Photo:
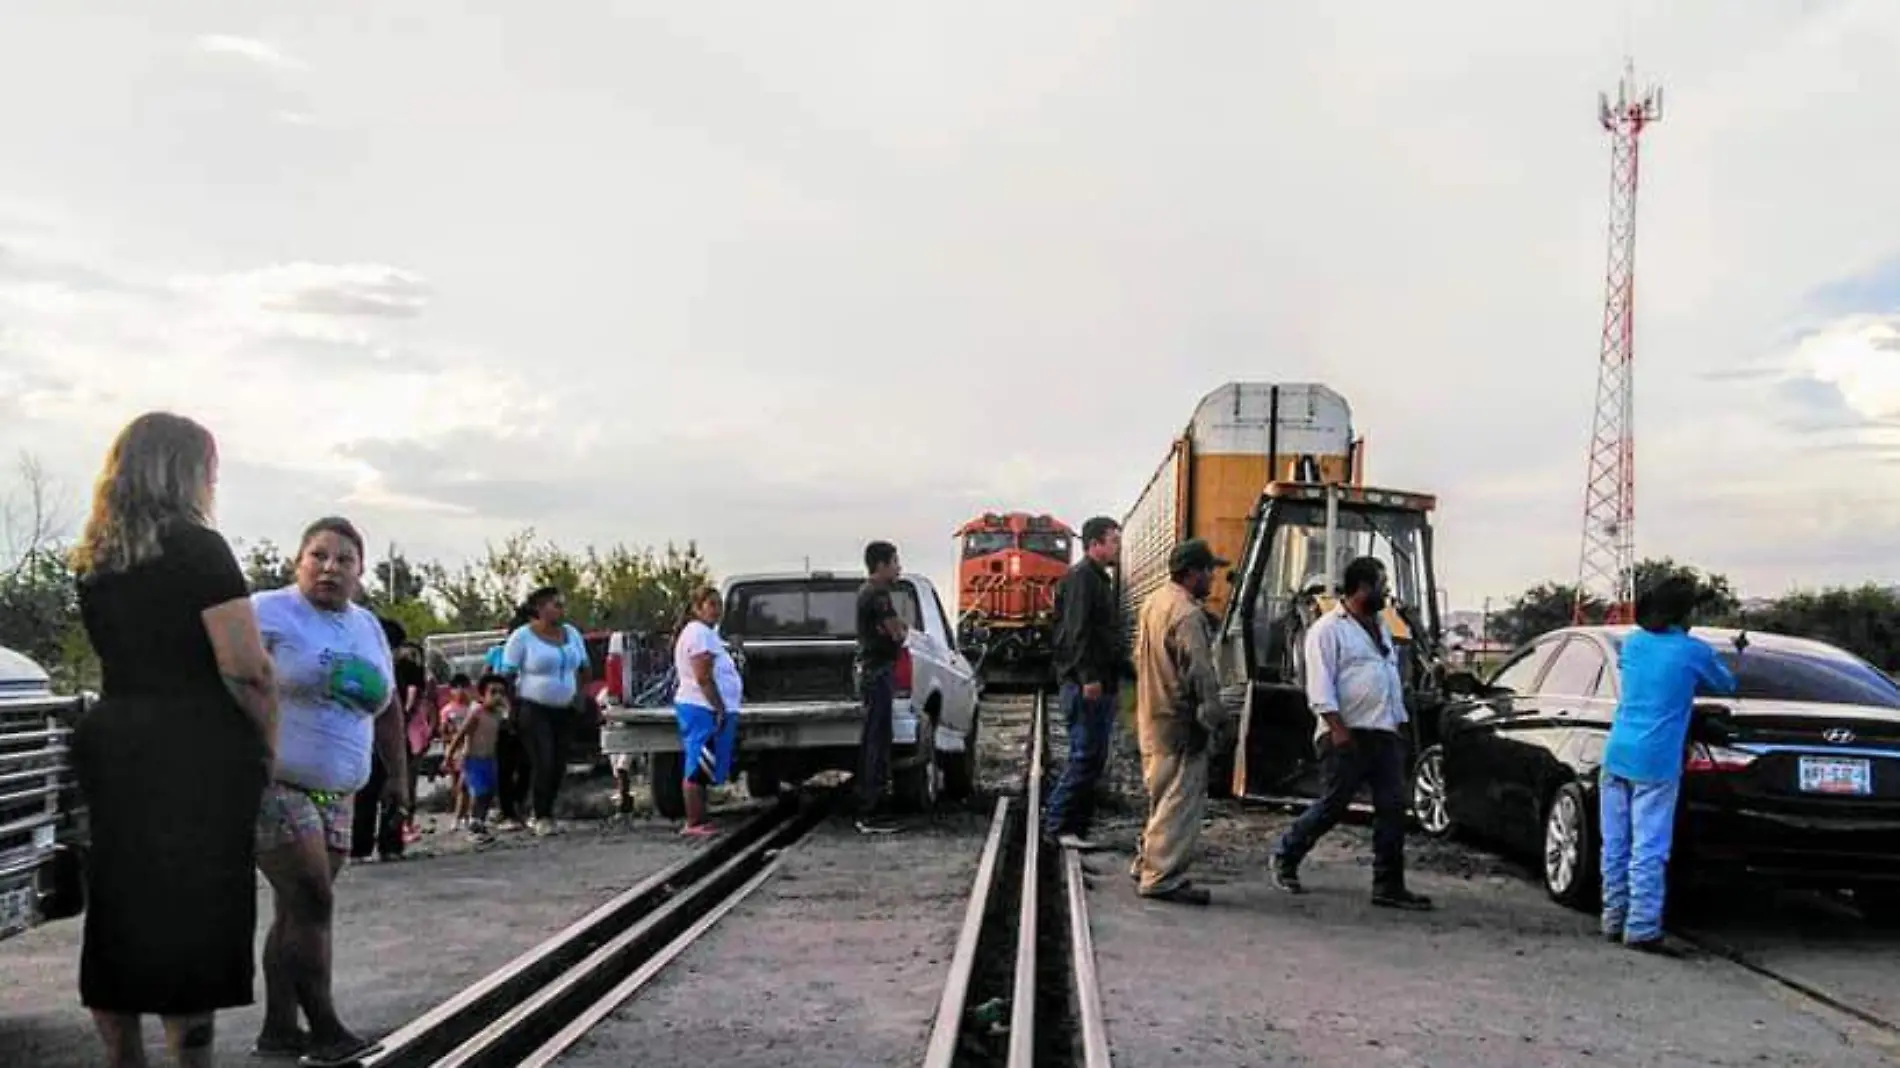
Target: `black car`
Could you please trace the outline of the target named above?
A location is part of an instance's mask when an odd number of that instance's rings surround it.
[[[1861,906],[1887,912],[1900,905],[1900,683],[1851,654],[1821,642],[1777,635],[1698,628],[1690,633],[1709,644],[1738,679],[1736,697],[1699,697],[1691,724],[1670,870],[1672,880],[1753,875],[1791,884],[1853,889]],[[1599,885],[1597,776],[1618,698],[1618,653],[1631,627],[1577,627],[1552,632],[1515,651],[1487,683],[1445,708],[1438,743],[1420,753],[1414,783],[1414,810],[1424,831],[1439,836],[1462,830],[1542,860],[1543,880],[1552,898],[1577,908],[1593,907]]]

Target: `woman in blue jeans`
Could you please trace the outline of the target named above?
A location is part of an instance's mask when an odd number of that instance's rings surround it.
[[[1688,724],[1697,690],[1724,695],[1735,693],[1736,681],[1708,644],[1686,633],[1697,592],[1692,580],[1670,576],[1645,593],[1636,607],[1640,630],[1625,639],[1620,653],[1621,695],[1604,754],[1600,780],[1602,902],[1601,929],[1606,938],[1646,952],[1663,951],[1662,923],[1666,869],[1671,847]]]

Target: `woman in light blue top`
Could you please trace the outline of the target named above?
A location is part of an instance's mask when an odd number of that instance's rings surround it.
[[[510,634],[503,648],[503,671],[514,679],[518,724],[529,758],[534,832],[543,835],[554,832],[554,804],[565,768],[564,737],[571,728],[590,664],[581,631],[565,622],[565,600],[557,587],[547,586],[531,592],[526,604],[533,618]]]

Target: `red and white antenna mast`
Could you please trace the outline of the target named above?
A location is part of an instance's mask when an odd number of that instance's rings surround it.
[[[1615,100],[1599,95],[1599,119],[1612,141],[1606,288],[1599,373],[1584,499],[1583,531],[1574,619],[1584,623],[1586,604],[1593,598],[1606,606],[1605,622],[1620,623],[1633,620],[1635,467],[1633,405],[1635,243],[1640,137],[1647,126],[1661,120],[1661,89],[1637,85],[1633,63],[1627,59]]]

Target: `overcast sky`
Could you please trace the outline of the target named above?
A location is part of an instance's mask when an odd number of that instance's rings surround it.
[[[1639,256],[1639,548],[1730,573],[1749,593],[1900,576],[1900,4],[1888,0],[1602,3],[1451,2],[617,3],[595,0],[534,4],[0,0],[0,452],[38,454],[79,504],[113,432],[139,410],[168,406],[211,426],[225,455],[219,522],[229,537],[286,541],[313,515],[341,510],[412,554],[459,558],[526,524],[566,545],[697,539],[717,571],[853,561],[866,537],[897,539],[913,569],[945,575],[953,527],[986,507],[1122,515],[1203,393],[1229,380],[1323,381],[1349,398],[1375,483],[1438,492],[1441,578],[1459,607],[1574,572],[1601,311],[1608,152],[1594,109],[1633,40],[1642,71],[1666,84],[1666,119],[1646,139]]]

